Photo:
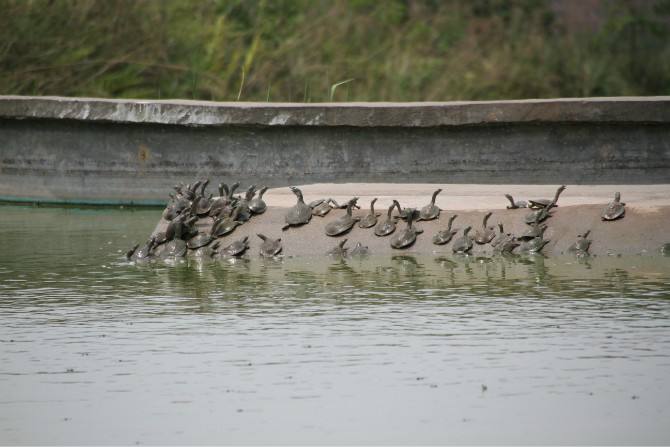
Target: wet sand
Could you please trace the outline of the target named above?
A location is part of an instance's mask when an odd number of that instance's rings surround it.
[[[455,214],[454,228],[461,229],[472,225],[471,235],[482,226],[483,216],[489,211],[493,212],[488,225],[503,224],[505,231],[520,236],[528,227],[524,220],[529,209],[506,209],[508,202],[503,196],[504,191],[515,195],[515,199],[551,198],[557,187],[542,185],[512,185],[348,184],[340,185],[321,184],[301,186],[306,202],[319,198],[331,197],[340,202],[345,202],[357,191],[361,209],[354,212],[354,217],[367,215],[370,199],[378,197],[376,211],[383,214],[395,197],[403,207],[421,207],[429,203],[431,193],[439,187],[443,189],[436,202],[442,209],[438,220],[417,222],[416,226],[424,230],[413,246],[402,250],[393,249],[390,245],[391,237],[376,237],[372,229],[362,229],[356,225],[346,234],[336,237],[326,236],[324,229],[326,224],[344,214],[346,210],[334,209],[325,217],[313,216],[309,224],[281,231],[287,209],[297,201],[288,188],[279,188],[267,191],[264,198],[269,207],[265,213],[252,219],[222,239],[223,246],[248,234],[251,241],[250,255],[257,255],[260,240],[255,234],[261,233],[273,238],[282,238],[284,256],[319,255],[334,247],[343,237],[348,239],[347,246],[351,248],[359,241],[374,254],[422,253],[451,254],[453,241],[441,247],[432,243],[432,236],[446,227],[448,219]],[[591,255],[647,255],[658,254],[661,246],[670,241],[670,185],[569,186],[559,199],[559,207],[552,209],[552,217],[545,222],[548,226],[544,237],[550,241],[541,252],[548,256],[564,254],[580,233],[591,229]],[[611,200],[615,191],[621,191],[623,201],[627,203],[625,218],[605,223],[600,217],[602,209]],[[493,254],[491,245],[475,245],[471,254],[485,256]],[[198,226],[204,232],[211,226],[212,218],[200,219]],[[164,231],[168,222],[161,220],[154,231]],[[398,229],[407,225],[399,220]]]

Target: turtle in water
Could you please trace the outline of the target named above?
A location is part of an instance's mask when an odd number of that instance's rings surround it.
[[[312,207],[312,215],[323,217],[328,214],[331,210],[332,208],[331,203],[331,199],[323,200],[323,199],[319,201],[319,203]]]
[[[468,234],[471,229],[471,226],[467,226],[463,231],[463,235],[460,237],[454,240],[452,247],[452,251],[455,253],[468,253],[472,249],[473,245],[473,241]]]
[[[487,227],[488,220],[491,216],[493,212],[488,212],[483,218],[482,229],[476,231],[474,239],[476,243],[481,245],[489,243],[496,235],[494,227]]]
[[[436,198],[439,193],[442,192],[442,189],[438,189],[432,194],[432,198],[430,203],[422,208],[420,211],[418,220],[422,220],[426,221],[436,219],[439,215],[441,211],[439,207],[435,205]]]
[[[534,209],[540,209],[544,208],[557,206],[556,204],[561,193],[566,189],[566,185],[562,185],[558,187],[553,200],[545,199],[528,199],[528,207]]]
[[[498,232],[495,236],[490,242],[491,246],[495,247],[501,243],[507,236],[504,231],[503,225],[502,223],[498,223]]]
[[[493,249],[493,254],[512,254],[513,250],[521,244],[511,233],[506,233]]]
[[[660,251],[663,255],[668,256],[670,256],[670,243],[665,243],[665,244],[661,246]]]
[[[196,249],[192,253],[193,257],[200,259],[208,259],[214,257],[217,251],[221,241],[217,240],[210,244],[201,247]]]
[[[590,247],[592,241],[589,239],[587,239],[590,233],[590,229],[583,234],[579,234],[577,237],[577,241],[569,246],[567,250],[570,253],[583,256],[588,255],[588,251]]]
[[[183,235],[182,233],[183,229],[182,226],[177,226],[174,236],[167,243],[163,245],[159,256],[163,259],[185,257],[187,250],[187,246],[186,242],[182,239]]]
[[[254,214],[261,214],[267,210],[267,206],[263,199],[263,194],[267,191],[268,187],[264,186],[258,191],[258,195],[249,201],[249,207],[250,211]]]
[[[458,215],[454,215],[449,218],[448,225],[446,230],[441,230],[434,236],[432,240],[434,245],[443,245],[448,243],[458,231],[452,229],[453,220],[454,221]]]
[[[505,208],[510,209],[514,209],[525,208],[528,206],[527,202],[522,200],[516,201],[514,201],[513,196],[509,194],[504,194],[505,197],[509,200],[510,204],[510,205]]]
[[[419,217],[420,212],[415,209],[410,209],[407,213],[407,226],[393,236],[390,242],[392,248],[399,249],[406,248],[412,245],[416,240],[417,234],[423,233],[423,230],[413,226],[413,221]]]
[[[540,225],[538,222],[534,222],[529,229],[526,230],[522,235],[517,238],[520,240],[530,240],[536,237],[543,235],[545,230],[547,229],[547,225],[545,224]]]
[[[543,238],[544,231],[546,230],[546,225],[540,226],[540,234],[532,239],[527,239],[522,241],[517,250],[522,253],[539,253],[542,249],[549,241]]]
[[[279,254],[282,250],[281,238],[277,239],[271,239],[262,234],[258,233],[257,236],[263,241],[260,247],[260,254],[265,257],[273,257]]]
[[[125,254],[126,259],[130,261],[136,261],[147,260],[151,259],[154,255],[153,250],[156,245],[156,238],[151,236],[142,247],[138,249],[139,244],[137,244],[130,250]]]
[[[312,208],[304,202],[303,195],[300,189],[296,187],[290,187],[291,191],[296,195],[297,199],[296,205],[289,209],[285,217],[285,224],[282,230],[285,231],[291,226],[297,226],[305,224],[309,222],[312,216]]]
[[[398,207],[400,210],[399,203],[395,200],[393,200],[393,204],[388,208],[387,216],[386,220],[379,222],[375,227],[374,232],[376,236],[382,237],[387,236],[391,234],[395,231],[396,227],[397,218],[391,215],[394,208]]]
[[[325,229],[326,235],[334,237],[346,233],[353,227],[355,223],[359,221],[361,217],[352,217],[352,209],[356,204],[358,198],[354,197],[347,202],[346,214],[326,224]]]
[[[237,220],[240,211],[240,207],[235,207],[233,211],[232,215],[228,217],[220,217],[215,220],[212,226],[211,230],[211,234],[215,237],[221,237],[232,232],[238,225],[243,223]]]
[[[349,249],[344,247],[347,241],[346,237],[345,239],[341,240],[337,245],[326,253],[328,256],[339,257],[345,257],[347,254],[348,250]]]
[[[250,245],[248,239],[248,235],[243,238],[235,241],[226,247],[222,249],[219,253],[220,256],[231,257],[235,257],[242,256],[247,249],[248,249]]]
[[[374,205],[378,198],[374,198],[370,204],[370,212],[367,214],[359,221],[358,226],[361,228],[371,228],[377,224],[377,219],[380,214],[375,212]]]
[[[614,197],[614,201],[610,202],[604,209],[601,215],[601,219],[604,221],[609,221],[624,217],[625,211],[625,203],[620,201],[620,192],[616,192]]]
[[[361,242],[357,242],[354,248],[349,251],[349,256],[352,257],[360,257],[365,256],[369,254],[369,249],[367,246],[363,246]]]

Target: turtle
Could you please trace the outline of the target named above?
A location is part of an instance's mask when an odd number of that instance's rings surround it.
[[[358,198],[354,197],[347,202],[346,214],[326,224],[325,229],[326,235],[333,237],[346,233],[353,227],[355,223],[359,221],[361,217],[352,217],[352,209],[356,204]]]
[[[198,234],[188,239],[187,243],[187,247],[190,249],[195,250],[202,247],[209,245],[214,239],[211,233],[198,232]]]
[[[360,257],[365,256],[369,254],[369,249],[368,247],[361,244],[361,242],[357,242],[354,248],[349,251],[349,256],[352,257]]]
[[[232,215],[228,217],[221,217],[216,219],[213,224],[211,230],[211,234],[215,237],[221,237],[232,232],[236,227],[242,223],[237,220],[240,211],[240,207],[236,207],[233,211]]]
[[[210,181],[211,180],[207,179],[201,184],[200,192],[199,195],[194,198],[194,200],[199,199],[196,207],[195,208],[195,214],[199,216],[204,216],[208,215],[212,204],[212,194],[208,197],[205,196],[205,191]]]
[[[345,257],[347,254],[348,250],[349,249],[344,247],[348,239],[345,238],[340,241],[339,242],[335,247],[328,251],[327,251],[326,255],[336,257]]]
[[[543,238],[544,233],[547,227],[545,224],[539,227],[540,231],[538,235],[530,239],[523,239],[518,248],[518,251],[524,253],[536,253],[541,252],[542,248],[550,241]]]
[[[478,244],[482,245],[491,242],[496,235],[495,231],[493,227],[487,227],[487,223],[493,212],[488,212],[483,218],[482,226],[482,230],[477,230],[475,234],[474,241]]]
[[[579,255],[587,255],[592,241],[587,239],[590,233],[590,230],[587,230],[586,232],[577,236],[577,241],[569,246],[567,250],[569,253],[573,253]]]
[[[245,194],[244,198],[238,201],[237,206],[240,210],[238,214],[237,221],[242,222],[246,222],[250,219],[252,214],[249,208],[249,204],[255,195],[256,189],[256,185],[250,185]]]
[[[217,240],[212,243],[208,245],[198,248],[192,251],[192,256],[199,259],[206,259],[214,257],[221,242]]]
[[[224,185],[227,190],[227,185],[220,183],[218,187],[219,196],[212,200],[210,205],[209,216],[213,217],[217,217],[221,212],[223,208],[227,205],[227,197],[224,191]]]
[[[185,257],[187,250],[187,246],[186,242],[182,238],[182,226],[177,226],[174,236],[169,240],[166,244],[162,245],[162,249],[160,253],[160,257],[164,259],[169,258]]]
[[[507,236],[507,235],[504,231],[503,225],[502,223],[498,223],[498,232],[495,236],[490,242],[491,246],[495,247],[501,243]]]
[[[661,246],[660,251],[663,255],[668,256],[670,256],[670,243],[665,243],[665,244]]]
[[[516,201],[515,202],[511,194],[504,194],[505,197],[509,200],[510,204],[510,205],[505,208],[510,209],[514,209],[525,208],[528,206],[527,202],[522,200]]]
[[[529,240],[522,241],[518,248],[519,252],[524,253],[539,253],[543,248],[549,241],[544,239],[540,236]]]
[[[367,214],[359,221],[358,226],[361,228],[371,228],[377,224],[377,219],[380,214],[375,212],[374,207],[375,202],[379,199],[375,198],[370,202],[370,212]]]
[[[441,211],[439,207],[435,205],[435,201],[437,196],[443,189],[437,189],[432,195],[431,203],[423,207],[420,211],[419,215],[418,220],[423,220],[425,221],[432,220],[438,217]]]
[[[413,221],[420,216],[420,212],[415,209],[410,209],[407,213],[407,226],[393,236],[390,242],[392,248],[399,249],[406,248],[412,245],[416,240],[417,234],[423,233],[423,230],[419,228],[413,227]]]
[[[609,221],[624,217],[625,213],[625,203],[620,201],[620,192],[616,192],[614,197],[614,201],[610,202],[604,209],[601,215],[601,219],[604,221]]]
[[[528,207],[532,209],[540,209],[550,207],[557,206],[556,204],[561,193],[566,189],[566,185],[562,185],[558,187],[553,200],[545,199],[528,199]]]
[[[517,238],[520,240],[530,240],[536,237],[543,235],[545,230],[548,228],[546,224],[539,225],[536,221],[530,228],[525,231],[522,235]]]
[[[532,211],[525,216],[525,222],[530,225],[534,225],[534,224],[542,222],[551,216],[550,212],[549,212],[552,207],[548,206],[547,207],[536,209]]]
[[[472,249],[473,245],[473,241],[468,234],[471,229],[471,226],[467,226],[463,231],[463,235],[460,237],[454,240],[452,247],[452,251],[455,253],[467,253]]]
[[[394,205],[397,207],[398,211],[398,217],[402,220],[407,220],[408,216],[407,212],[408,213],[410,208],[402,208],[397,200],[394,200]]]
[[[138,249],[139,244],[137,244],[130,250],[125,254],[126,259],[130,261],[135,261],[146,260],[151,259],[154,255],[153,250],[155,246],[155,237],[150,237],[142,247]]]
[[[332,198],[327,200],[332,204],[332,208],[341,209],[346,209],[349,201],[345,202],[347,203],[340,204]],[[360,205],[359,207],[356,203],[353,208],[360,209]]]
[[[248,235],[243,238],[235,241],[223,249],[218,253],[222,256],[231,257],[235,257],[243,255],[245,251],[249,248]]]
[[[263,199],[263,194],[267,191],[268,187],[264,186],[258,191],[258,195],[256,197],[249,201],[249,207],[250,211],[254,214],[262,214],[267,208],[267,206]]]
[[[328,200],[321,200],[318,204],[313,207],[311,207],[312,209],[312,215],[323,217],[330,212],[332,208],[331,203],[331,199],[326,199]]]
[[[443,245],[448,243],[453,237],[457,232],[456,230],[452,230],[453,221],[459,216],[455,214],[449,218],[448,225],[446,230],[441,230],[436,234],[434,236],[432,240],[434,245]]]
[[[297,226],[305,224],[309,222],[312,216],[312,210],[304,201],[302,193],[297,187],[290,187],[291,191],[297,196],[297,203],[291,208],[289,210],[285,217],[285,224],[282,230],[285,231],[291,226]]]
[[[260,247],[260,254],[265,257],[273,257],[277,255],[282,251],[281,238],[277,239],[268,239],[265,235],[258,233],[257,236],[263,240],[263,241]]]
[[[387,216],[386,220],[379,222],[375,227],[374,232],[376,236],[382,237],[387,236],[391,234],[395,231],[396,227],[397,218],[391,214],[394,208],[399,207],[399,203],[395,200],[393,200],[393,204],[388,208]]]
[[[506,233],[498,243],[493,249],[493,254],[512,254],[513,250],[521,244],[517,240],[511,233]]]

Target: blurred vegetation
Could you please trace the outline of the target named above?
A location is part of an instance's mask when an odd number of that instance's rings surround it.
[[[670,0],[587,0],[571,3],[579,16],[581,8],[597,5],[596,19],[577,24],[551,0],[200,0],[0,0],[0,94],[88,96],[126,98],[180,98],[228,101],[405,101],[425,101],[670,94]]]

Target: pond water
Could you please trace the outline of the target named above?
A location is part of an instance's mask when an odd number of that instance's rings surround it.
[[[134,265],[123,261],[121,253],[150,234],[161,211],[48,209],[4,206],[0,208],[0,435],[1,444],[268,443],[547,443],[668,444],[670,435],[670,258],[649,257],[577,259],[532,257],[498,260],[425,256],[400,256],[339,261],[322,257],[262,261],[253,252],[247,261]]]

